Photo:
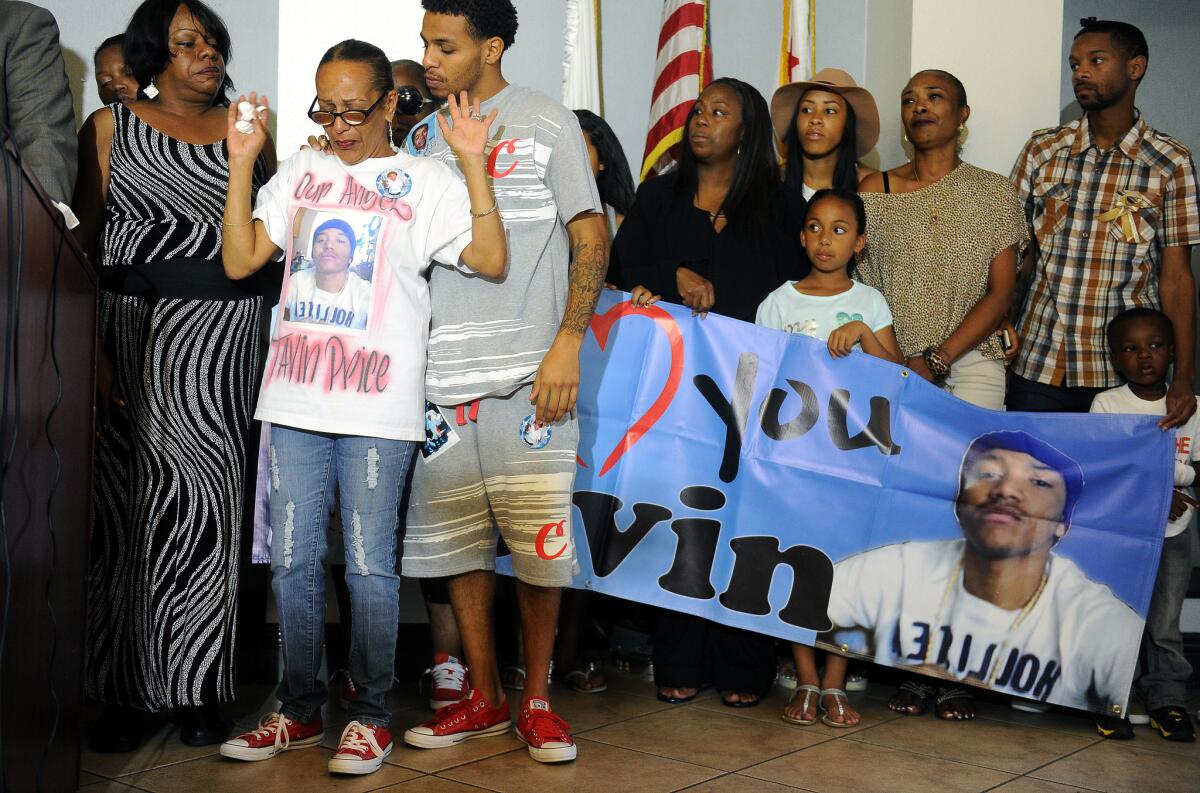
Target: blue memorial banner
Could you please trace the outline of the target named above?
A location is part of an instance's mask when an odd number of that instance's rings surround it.
[[[580,569],[574,585],[802,643],[822,645],[882,663],[1060,705],[1110,713],[1124,711],[1157,565],[1173,486],[1173,437],[1148,416],[1007,414],[971,406],[897,365],[859,353],[833,360],[824,343],[712,315],[702,319],[672,304],[635,309],[622,292],[603,295],[583,346],[579,414],[581,426],[573,534]]]

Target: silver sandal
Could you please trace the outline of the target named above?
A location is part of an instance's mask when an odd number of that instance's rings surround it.
[[[961,687],[952,687],[940,690],[935,700],[935,713],[941,720],[960,721],[973,720],[977,714],[950,716],[943,716],[939,706],[957,699],[965,699],[974,702],[974,698],[970,691]]]
[[[818,697],[817,705],[819,711],[821,690],[817,686],[809,685],[799,685],[789,702],[789,706],[803,691],[802,710],[802,714],[809,711],[810,698],[814,696]],[[802,726],[808,726],[816,723],[816,717],[809,719],[792,717],[787,715],[786,711],[780,715],[784,721],[791,724]]]
[[[599,664],[593,660],[584,664],[579,668],[573,669],[562,676],[561,682],[569,686],[577,692],[585,694],[597,694],[608,690],[607,682],[602,682],[598,685],[588,687],[594,677],[598,676],[601,670]]]
[[[821,699],[819,703],[819,708],[821,715],[821,721],[826,725],[835,728],[848,728],[856,725],[845,723],[846,711],[842,701],[848,703],[847,693],[841,689],[832,688],[820,690]],[[824,707],[823,702],[825,696],[833,696],[838,715],[844,720],[840,722],[836,721],[830,718],[828,709]]]
[[[906,680],[900,686],[898,691],[904,691],[916,696],[922,708],[918,711],[913,711],[895,707],[894,708],[890,700],[888,706],[892,711],[906,715],[915,716],[923,714],[928,708],[928,700],[934,696],[935,691],[933,687],[929,685],[916,682],[912,680]]]

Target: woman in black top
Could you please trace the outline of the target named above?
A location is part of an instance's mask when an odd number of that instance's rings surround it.
[[[781,181],[766,102],[754,88],[737,79],[721,78],[710,84],[697,100],[686,126],[678,171],[644,182],[614,241],[609,279],[632,292],[634,305],[650,305],[661,298],[691,307],[695,313],[714,312],[752,323],[759,303],[784,281],[801,278],[809,268],[799,246],[804,200],[785,191]],[[756,705],[771,685],[775,672],[774,639],[676,612],[660,611],[654,628],[653,661],[659,700],[673,703],[689,701],[709,682],[720,691],[724,703],[734,708]]]
[[[696,314],[710,311],[752,323],[759,302],[785,281],[801,278],[809,269],[799,243],[804,201],[783,187],[772,141],[771,121],[765,100],[754,88],[737,79],[723,78],[713,81],[698,98],[686,127],[677,171],[644,182],[613,244],[609,281],[633,292],[635,305],[647,305],[661,299],[689,306]]]

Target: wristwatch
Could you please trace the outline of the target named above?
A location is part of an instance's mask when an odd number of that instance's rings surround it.
[[[921,355],[927,366],[936,379],[943,379],[949,376],[951,369],[951,365],[942,352],[936,347],[931,346],[923,350]]]

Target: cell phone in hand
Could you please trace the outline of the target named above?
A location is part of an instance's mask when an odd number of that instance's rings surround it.
[[[1001,346],[1004,352],[1008,352],[1012,348],[1013,344],[1012,337],[1008,329],[1004,329],[998,334]]]

